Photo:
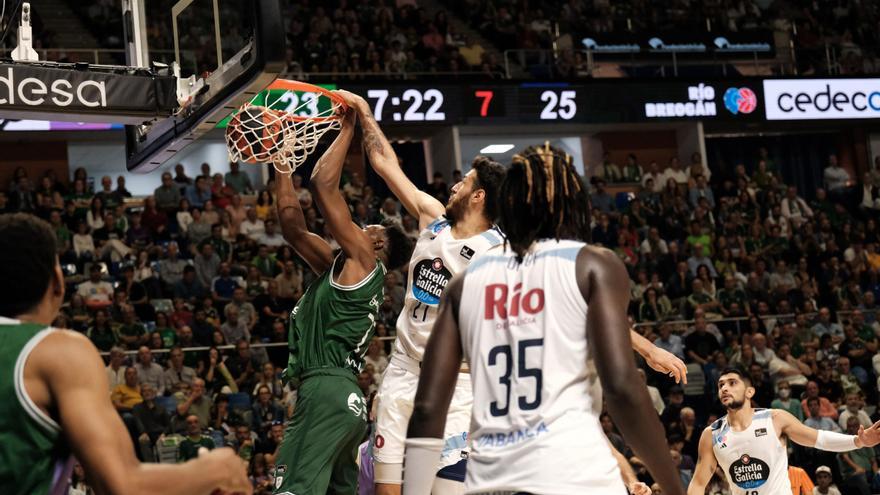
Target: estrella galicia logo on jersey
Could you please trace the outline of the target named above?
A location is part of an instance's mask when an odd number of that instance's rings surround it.
[[[755,430],[755,437],[767,436],[767,429],[765,428],[760,428]]]
[[[428,305],[438,305],[442,293],[452,276],[451,272],[445,267],[442,259],[438,258],[421,260],[415,266],[413,272],[413,296],[419,301]]]
[[[761,486],[766,482],[769,477],[770,471],[768,464],[761,460],[745,454],[731,465],[729,469],[730,479],[739,487],[743,489],[753,489]]]
[[[464,258],[470,261],[475,253],[475,251],[474,250],[465,245],[466,246],[463,246],[460,252],[460,255]]]

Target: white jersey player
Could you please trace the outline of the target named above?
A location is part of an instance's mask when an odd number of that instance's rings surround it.
[[[860,428],[857,435],[848,435],[827,431],[818,431],[803,424],[786,411],[775,409],[752,409],[751,400],[755,392],[748,375],[737,369],[731,368],[723,371],[718,382],[719,398],[727,410],[727,415],[716,421],[704,430],[700,439],[698,463],[691,483],[688,488],[688,495],[703,495],[717,465],[721,466],[733,495],[773,495],[792,492],[788,474],[788,460],[785,443],[787,438],[801,445],[834,452],[845,452],[863,447],[872,447],[880,442],[880,422],[867,429]]]
[[[435,320],[442,292],[453,277],[459,274],[479,255],[502,242],[503,237],[493,226],[497,188],[504,174],[504,167],[486,157],[477,157],[462,181],[453,186],[447,206],[417,188],[401,170],[396,155],[371,114],[368,104],[360,97],[344,91],[339,91],[350,107],[357,111],[363,128],[364,147],[373,168],[385,181],[410,214],[419,220],[420,233],[408,269],[405,302],[396,325],[397,338],[395,347],[378,392],[376,431],[374,442],[374,474],[378,495],[400,494],[406,429],[413,406],[423,353]],[[469,376],[465,367],[457,382],[455,397],[447,422],[443,460],[436,466],[438,477],[435,493],[449,494],[460,493],[464,474],[465,450],[470,417],[472,395]]]
[[[500,225],[507,236],[508,245],[483,255],[469,266],[464,276],[449,282],[426,352],[408,433],[404,490],[407,495],[425,495],[431,492],[432,469],[443,448],[442,434],[446,411],[453,397],[458,370],[454,363],[463,358],[470,363],[474,394],[466,488],[467,493],[626,494],[626,488],[593,406],[599,400],[592,385],[594,361],[611,413],[636,451],[669,495],[683,492],[667,449],[663,431],[647,393],[636,373],[626,317],[630,282],[622,263],[608,250],[591,247],[580,241],[589,224],[587,200],[579,178],[566,156],[548,146],[518,154],[500,189]]]

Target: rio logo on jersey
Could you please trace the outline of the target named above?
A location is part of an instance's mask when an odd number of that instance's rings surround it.
[[[503,284],[490,284],[485,287],[485,320],[512,320],[509,325],[529,323],[535,320],[529,316],[538,314],[545,308],[545,295],[543,289],[536,288],[525,291],[522,290],[522,284],[516,284],[511,292],[508,286]]]
[[[760,487],[768,480],[770,473],[770,469],[767,463],[757,458],[744,454],[736,461],[731,464],[729,468],[730,479],[739,487],[743,489],[752,489]]]

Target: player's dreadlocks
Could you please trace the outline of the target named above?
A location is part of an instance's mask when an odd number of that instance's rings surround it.
[[[530,147],[513,157],[511,166],[500,188],[499,199],[499,226],[505,234],[512,250],[517,253],[517,258],[520,262],[524,254],[534,242],[540,239],[569,239],[590,242],[590,215],[587,194],[580,177],[572,165],[570,156],[546,143],[543,147]]]

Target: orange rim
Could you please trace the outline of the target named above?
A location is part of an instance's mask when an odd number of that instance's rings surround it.
[[[312,84],[295,80],[277,79],[266,89],[273,90],[283,90],[318,93],[331,100],[336,104],[340,106],[343,114],[349,108],[340,96],[325,88]],[[333,115],[324,117],[306,117],[287,114],[287,118],[294,121],[300,121],[311,120],[319,122],[330,120],[339,120],[342,116],[338,113]]]

